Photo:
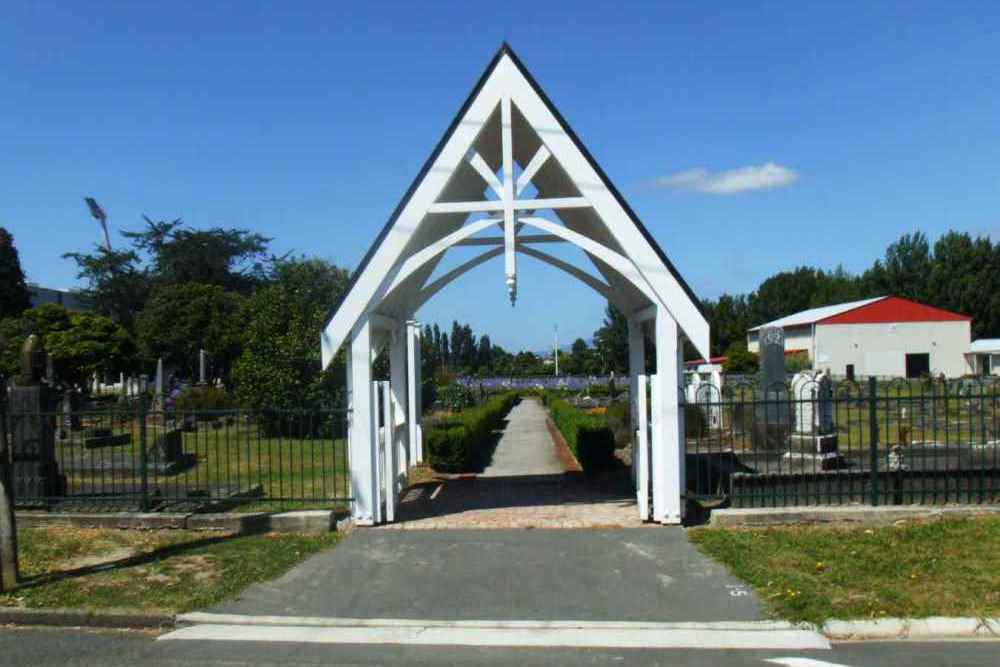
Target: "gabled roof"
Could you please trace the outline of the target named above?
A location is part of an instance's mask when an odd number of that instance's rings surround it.
[[[857,324],[911,322],[930,322],[971,321],[971,317],[900,297],[890,296],[878,299],[871,303],[830,316],[818,321],[817,324]]]
[[[765,327],[792,327],[816,324],[830,325],[835,324],[856,324],[910,322],[972,321],[968,316],[927,305],[908,299],[892,296],[883,296],[874,298],[805,310],[750,329],[749,331],[756,331]]]
[[[641,275],[696,347],[708,349],[708,328],[698,299],[668,258],[506,42],[499,49],[460,110],[355,271],[327,323],[322,338],[324,366],[328,364],[361,316],[376,307],[389,309],[394,317],[405,316],[399,299],[383,302],[392,271],[410,253],[440,238],[433,235],[453,231],[462,225],[462,216],[437,216],[445,221],[433,231],[423,224],[430,204],[446,201],[469,183],[459,172],[459,161],[474,143],[483,141],[495,147],[495,137],[480,134],[500,90],[512,98],[518,122],[525,123],[549,149],[556,167],[538,176],[547,183],[535,183],[540,192],[562,178],[568,185],[587,188],[597,220],[609,227],[593,239],[615,249],[625,242],[634,256],[635,271]],[[590,223],[570,210],[558,215],[569,229],[576,230]],[[606,273],[613,270],[594,256],[590,257],[614,288],[617,278]],[[418,289],[435,265],[429,264],[426,271],[414,277]]]
[[[830,317],[865,306],[878,301],[887,297],[874,298],[804,310],[749,329],[749,331],[756,331],[765,327],[790,327],[810,325]]]

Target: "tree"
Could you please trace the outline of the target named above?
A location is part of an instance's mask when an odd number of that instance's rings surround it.
[[[586,367],[590,352],[586,342],[581,338],[577,338],[573,343],[571,347],[571,351],[568,359],[569,365],[565,371],[569,374],[581,374],[585,372]]]
[[[19,316],[24,311],[31,307],[30,295],[19,259],[18,252],[14,244],[12,235],[4,228],[0,226],[0,318]]]
[[[195,283],[183,283],[156,288],[136,322],[136,334],[140,350],[150,364],[162,357],[165,363],[176,369],[182,376],[193,379],[198,376],[200,350],[204,349],[211,358],[214,376],[227,381],[233,364],[240,354],[242,329],[241,312],[242,297],[235,293],[227,292],[220,286]]]
[[[603,326],[594,332],[594,340],[605,356],[605,364],[607,372],[613,370],[620,374],[628,372],[629,356],[629,340],[627,319],[623,313],[609,303],[606,308]]]
[[[302,409],[319,407],[334,402],[343,388],[345,373],[343,353],[325,371],[321,370],[318,334],[322,329],[332,308],[346,288],[349,276],[346,271],[321,260],[279,260],[272,284],[257,291],[246,300],[244,310],[245,325],[242,338],[242,353],[235,365],[233,375],[238,396],[245,407],[257,409]]]
[[[110,250],[103,246],[96,246],[93,253],[67,253],[62,256],[74,260],[78,268],[77,278],[86,280],[87,286],[81,294],[97,312],[109,317],[130,331],[133,327],[135,318],[142,309],[150,291],[150,282],[148,274],[140,265],[140,259],[137,253],[131,250]]]
[[[757,356],[749,351],[745,343],[739,342],[733,342],[726,351],[726,360],[723,366],[725,372],[735,374],[752,374],[757,372],[759,365],[759,361]]]
[[[137,232],[125,231],[122,235],[131,240],[136,251],[144,252],[150,257],[152,274],[158,283],[168,285],[193,282],[219,286],[231,291],[246,292],[265,281],[267,259],[266,252],[270,239],[247,230],[219,228],[197,230],[185,228],[180,218],[169,222],[152,220],[144,215],[147,228]]]
[[[97,313],[70,311],[58,304],[46,304],[27,310],[18,318],[10,318],[0,321],[0,339],[5,341],[0,352],[0,367],[4,375],[15,375],[19,366],[20,351],[28,335],[35,334],[40,337],[53,362],[53,368],[57,381],[64,386],[86,386],[95,373],[106,374],[132,370],[130,363],[134,356],[134,347],[126,331],[110,319]]]

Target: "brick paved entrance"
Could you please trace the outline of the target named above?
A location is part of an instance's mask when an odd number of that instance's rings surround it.
[[[565,464],[567,453],[550,435],[546,410],[535,400],[523,400],[511,412],[490,464],[482,474],[470,479],[444,479],[414,485],[403,492],[397,512],[397,523],[386,525],[385,529],[495,528],[582,528],[642,526],[628,472],[625,467],[594,477],[589,477]]]

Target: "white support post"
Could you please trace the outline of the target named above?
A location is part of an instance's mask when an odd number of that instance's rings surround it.
[[[383,466],[382,483],[384,491],[384,521],[390,523],[395,520],[395,508],[397,497],[397,450],[393,436],[395,429],[391,382],[387,381],[382,381],[378,383],[381,389],[382,403],[382,455]]]
[[[399,489],[402,485],[407,475],[409,463],[409,446],[408,409],[409,399],[408,382],[407,345],[408,323],[403,321],[393,329],[390,347],[390,367],[391,393],[393,408],[393,418],[392,443],[396,450],[395,457],[397,464],[394,478]]]
[[[683,441],[680,435],[678,345],[679,336],[677,324],[666,309],[660,304],[655,321],[657,369],[652,395],[653,400],[652,411],[653,438],[651,462],[653,486],[653,519],[666,524],[680,524],[682,517],[682,487],[684,460]]]
[[[413,320],[406,322],[407,386],[407,403],[408,409],[407,420],[408,430],[409,460],[411,466],[420,463],[419,450],[419,423],[421,416],[419,401],[419,377],[421,350],[421,332],[419,323]]]
[[[635,384],[635,421],[633,464],[637,502],[641,520],[650,520],[649,494],[650,480],[650,458],[648,408],[646,392],[650,378],[643,374],[636,376]]]
[[[373,387],[371,362],[372,334],[370,320],[364,319],[353,329],[347,354],[347,386],[349,401],[348,451],[350,471],[352,501],[352,518],[357,525],[371,525],[377,522],[379,517],[378,489],[377,402],[373,401]]]
[[[514,190],[513,161],[512,118],[512,105],[510,95],[505,95],[501,102],[501,114],[503,195],[502,199],[504,222],[505,254],[505,277],[509,295],[512,305],[515,301],[517,290],[515,242]]]
[[[645,339],[642,328],[642,323],[634,318],[628,318],[629,367],[631,424],[638,425],[638,375],[645,373]],[[637,484],[637,461],[633,455],[632,468],[633,485]],[[633,437],[633,448],[637,448],[637,442]]]

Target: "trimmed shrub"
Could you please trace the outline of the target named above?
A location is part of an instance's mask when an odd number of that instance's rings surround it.
[[[224,389],[210,386],[196,386],[188,389],[179,394],[175,400],[175,409],[182,412],[216,411],[232,409],[236,407],[236,402]]]
[[[613,432],[608,425],[606,415],[586,413],[578,409],[561,399],[548,396],[548,404],[553,421],[562,434],[572,452],[586,473],[610,467],[614,460],[615,441]]]
[[[478,406],[466,409],[462,412],[436,421],[425,432],[424,440],[429,462],[435,469],[448,472],[466,472],[478,469],[484,465],[491,452],[493,432],[502,426],[502,420],[519,398],[517,392],[507,392],[489,399]]]

